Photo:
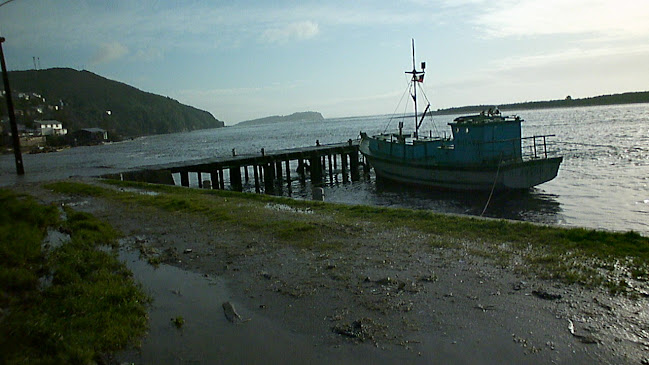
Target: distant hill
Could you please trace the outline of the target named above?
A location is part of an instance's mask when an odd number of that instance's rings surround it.
[[[208,128],[223,127],[224,123],[206,111],[182,104],[176,100],[151,93],[145,92],[123,83],[107,79],[88,71],[79,71],[68,68],[55,68],[43,70],[13,71],[9,73],[10,83],[15,100],[19,93],[36,93],[45,98],[44,107],[40,109],[44,115],[32,115],[36,119],[57,119],[70,131],[88,127],[99,127],[122,136],[136,136],[177,132]],[[1,113],[6,116],[6,106],[2,106]],[[21,106],[16,104],[17,109]]]
[[[306,121],[310,122],[314,122],[323,121],[324,119],[321,113],[317,112],[298,112],[290,115],[284,116],[272,116],[251,120],[244,121],[237,124],[238,125],[258,125],[281,122]]]
[[[573,99],[569,96],[563,99],[557,100],[528,102],[498,105],[478,105],[458,107],[443,109],[439,109],[432,114],[451,114],[476,113],[497,106],[501,111],[508,110],[522,110],[552,108],[572,107],[587,106],[610,105],[621,104],[644,103],[649,103],[649,91],[643,92],[629,92],[620,94],[604,95],[586,98],[577,99]]]

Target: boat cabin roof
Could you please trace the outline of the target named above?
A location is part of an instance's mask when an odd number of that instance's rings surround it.
[[[454,119],[453,123],[449,123],[449,125],[460,124],[481,124],[494,123],[517,122],[522,122],[523,120],[519,117],[515,115],[513,116],[503,116],[499,114],[495,115],[490,115],[482,113],[482,114],[473,115],[465,116],[458,117]]]

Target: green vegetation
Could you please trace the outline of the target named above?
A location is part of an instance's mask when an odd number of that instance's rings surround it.
[[[67,68],[55,68],[42,70],[12,71],[9,75],[15,96],[20,92],[38,94],[45,98],[43,113],[38,119],[54,119],[59,121],[71,132],[84,128],[97,127],[107,130],[112,139],[116,136],[136,136],[178,132],[209,128],[223,127],[224,123],[216,119],[210,113],[180,103],[170,98],[141,91],[131,86],[104,78],[88,71],[79,71]],[[16,99],[16,109],[27,108],[37,97],[26,100]],[[0,116],[6,115],[6,103],[0,103]],[[60,110],[51,110],[46,106],[58,106]]]
[[[182,316],[178,316],[176,317],[171,319],[172,324],[177,328],[180,329],[184,326],[185,322],[184,318]]]
[[[57,191],[64,194],[73,195],[91,196],[94,197],[102,196],[105,192],[105,189],[92,185],[80,183],[72,182],[56,182],[48,184],[48,187],[53,190]]]
[[[605,286],[615,293],[625,291],[619,286],[633,280],[646,282],[649,278],[649,239],[634,232],[618,233],[576,228],[561,228],[527,223],[432,213],[428,211],[326,203],[216,190],[203,190],[121,181],[106,181],[124,189],[120,191],[70,182],[53,183],[47,186],[57,191],[86,191],[129,204],[140,205],[189,214],[198,214],[211,220],[216,228],[249,229],[265,235],[268,241],[304,248],[334,250],[351,241],[362,242],[367,232],[377,232],[397,229],[408,233],[409,237],[403,244],[422,244],[437,248],[462,248],[473,254],[488,258],[499,264],[512,267],[522,273],[590,286]],[[292,209],[274,210],[272,205],[288,206]],[[155,192],[159,194],[139,193],[137,188],[144,192]]]
[[[0,214],[0,285],[2,289],[0,302],[0,363],[91,363],[99,360],[102,354],[123,348],[143,335],[147,325],[146,304],[148,299],[134,282],[129,271],[117,259],[115,254],[102,250],[99,246],[113,244],[118,234],[114,229],[90,215],[65,209],[65,222],[60,218],[61,213],[56,207],[39,205],[31,198],[0,189],[0,201],[3,207]],[[58,227],[62,231],[70,233],[70,240],[55,247],[43,247],[42,243],[47,231]]]

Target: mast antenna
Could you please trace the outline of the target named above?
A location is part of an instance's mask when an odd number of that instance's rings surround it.
[[[412,75],[411,82],[413,89],[411,96],[413,98],[414,106],[414,117],[415,129],[414,138],[417,139],[418,137],[418,131],[420,123],[418,123],[417,97],[417,83],[423,82],[425,71],[425,62],[422,62],[421,65],[422,70],[420,71],[416,70],[415,49],[414,37],[412,40],[412,55],[413,67],[412,71],[406,71],[406,73]]]

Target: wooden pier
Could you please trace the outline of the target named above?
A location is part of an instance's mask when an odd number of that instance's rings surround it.
[[[321,186],[325,180],[334,181],[338,174],[342,175],[342,182],[355,181],[360,179],[360,165],[367,172],[367,164],[360,160],[358,140],[350,140],[344,143],[321,145],[316,141],[315,146],[270,151],[266,151],[262,148],[259,153],[238,155],[234,148],[231,155],[185,162],[154,166],[141,170],[103,176],[108,178],[175,185],[194,186],[201,188],[243,190],[245,184],[254,184],[255,192],[274,193],[276,189],[286,184],[290,190],[291,182],[294,177],[303,182],[309,177],[313,186]],[[194,184],[189,183],[192,176]]]

